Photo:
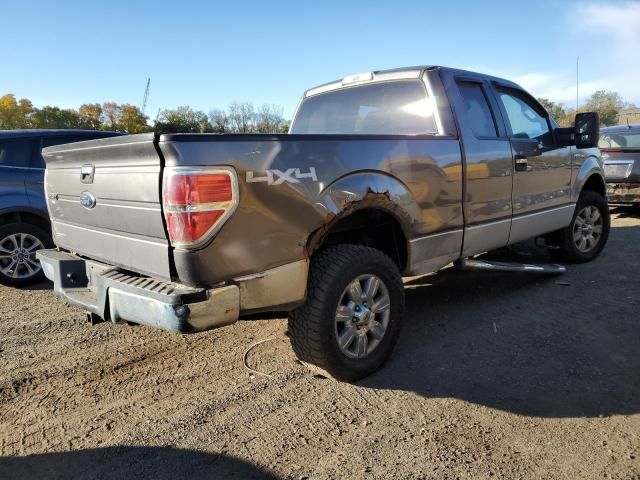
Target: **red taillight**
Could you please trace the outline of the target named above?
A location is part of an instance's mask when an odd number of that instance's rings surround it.
[[[168,231],[172,245],[180,247],[196,247],[210,238],[232,213],[237,204],[237,192],[235,172],[231,169],[213,168],[174,168],[168,167],[165,171],[163,189],[163,202]]]
[[[167,182],[165,186],[165,203],[173,205],[188,205],[210,203],[223,202],[232,200],[232,186],[231,177],[226,173],[196,174],[197,175],[185,174],[177,174],[175,173],[167,177]]]

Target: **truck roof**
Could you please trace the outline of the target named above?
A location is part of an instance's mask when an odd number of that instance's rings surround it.
[[[64,135],[76,135],[81,136],[86,135],[110,137],[125,134],[121,132],[97,130],[81,129],[16,129],[14,130],[0,130],[0,139],[24,138],[39,137],[61,136]]]
[[[418,65],[384,70],[371,71],[349,76],[319,85],[309,89],[304,92],[304,97],[310,96],[332,90],[350,86],[361,85],[370,81],[383,81],[401,79],[418,78],[424,70],[439,70],[452,72],[462,76],[467,75],[480,76],[493,81],[496,81],[504,85],[522,89],[520,85],[506,79],[476,72],[435,65]]]

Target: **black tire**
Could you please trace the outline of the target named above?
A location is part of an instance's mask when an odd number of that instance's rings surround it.
[[[561,261],[569,263],[584,263],[594,260],[601,252],[606,244],[610,230],[610,216],[607,199],[596,192],[590,191],[583,191],[579,197],[573,217],[569,226],[548,236],[549,243],[559,248],[555,249],[551,249],[550,254],[555,258]],[[602,231],[595,244],[590,250],[586,251],[581,250],[574,239],[574,231],[577,219],[580,214],[586,207],[596,208],[600,214]]]
[[[329,247],[318,252],[312,259],[309,275],[306,303],[289,314],[289,334],[293,349],[300,360],[317,366],[339,380],[354,381],[367,376],[379,369],[390,355],[398,339],[404,310],[404,290],[400,274],[396,265],[387,255],[376,249],[363,246],[346,244]],[[337,311],[348,286],[357,278],[376,276],[382,283],[383,295],[387,295],[389,299],[388,314],[384,317],[388,323],[382,338],[370,341],[370,346],[377,342],[373,350],[362,358],[349,358],[338,345],[336,319]],[[363,327],[365,337],[371,333],[368,325]],[[360,336],[361,325],[349,325],[350,329],[357,328]],[[379,316],[385,313],[373,314],[370,324]],[[348,328],[346,321],[343,328]]]
[[[53,248],[53,242],[49,233],[34,225],[26,223],[12,223],[0,226],[0,247],[5,246],[5,249],[11,244],[10,237],[16,235],[25,234],[38,240],[44,248]],[[26,276],[14,277],[12,273],[13,269],[6,272],[3,270],[11,266],[11,260],[4,250],[0,250],[0,283],[8,286],[17,287],[31,285],[42,281],[45,277],[41,268],[38,269],[35,274],[29,275],[27,270],[23,269],[20,272],[27,272]],[[30,258],[35,258],[35,251],[40,248],[34,248],[30,253]]]

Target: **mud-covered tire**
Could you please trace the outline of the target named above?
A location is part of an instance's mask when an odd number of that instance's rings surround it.
[[[35,259],[35,252],[41,248],[52,248],[53,242],[49,233],[34,225],[27,223],[11,223],[0,226],[0,284],[16,287],[31,285],[44,280],[44,274],[39,264]],[[20,247],[21,240],[24,245],[22,258],[28,257],[29,263],[24,260],[17,272],[11,267],[14,260],[11,255],[16,251],[12,246]],[[13,250],[9,254],[7,250]]]
[[[570,263],[584,263],[594,260],[602,251],[607,241],[610,230],[610,214],[607,199],[596,192],[590,191],[583,191],[578,200],[570,225],[563,229],[547,236],[547,242],[556,247],[550,250],[550,254],[559,261]],[[585,215],[591,219],[595,218],[596,214],[590,215],[594,208],[597,212],[598,221],[587,223],[594,234],[596,230],[600,226],[600,232],[596,243],[590,248],[586,249],[580,248],[580,226],[577,222],[584,221]]]
[[[364,246],[343,244],[329,247],[320,251],[312,258],[305,304],[289,313],[289,335],[293,349],[300,360],[318,367],[339,380],[353,381],[366,377],[380,368],[390,355],[397,341],[404,311],[404,290],[398,267],[387,255],[376,249]],[[359,316],[366,309],[368,321],[367,325],[340,323],[344,316],[345,309],[353,308],[352,291],[346,288],[357,281],[361,283],[364,298],[371,280],[379,279],[377,300],[364,301],[362,309],[357,312]],[[343,333],[350,328],[359,330],[353,335],[363,336],[361,330],[366,330],[365,336],[371,336],[364,351],[369,347],[375,349],[359,358],[353,358],[348,349],[339,345],[338,340],[340,325]],[[382,336],[378,339],[379,332],[372,331],[383,318],[386,323]],[[390,308],[383,310],[382,302],[383,295],[387,295]],[[361,340],[356,336],[356,345]]]

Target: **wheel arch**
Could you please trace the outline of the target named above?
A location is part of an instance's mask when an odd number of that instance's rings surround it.
[[[340,243],[347,243],[371,246],[388,254],[396,263],[401,272],[407,270],[409,259],[409,241],[412,237],[412,228],[419,218],[420,210],[406,186],[394,177],[377,172],[360,172],[343,177],[325,188],[317,202],[326,209],[326,220],[321,227],[312,232],[307,241],[307,252],[311,256],[323,247]]]
[[[37,209],[25,207],[21,208],[10,208],[0,209],[0,225],[5,225],[11,223],[26,223],[34,225],[49,233],[51,232],[51,225],[48,217],[44,213]]]
[[[606,183],[602,164],[598,157],[592,155],[587,157],[580,167],[574,183],[573,194],[573,201],[576,202],[583,190],[593,191],[602,195],[602,196],[606,196]]]

